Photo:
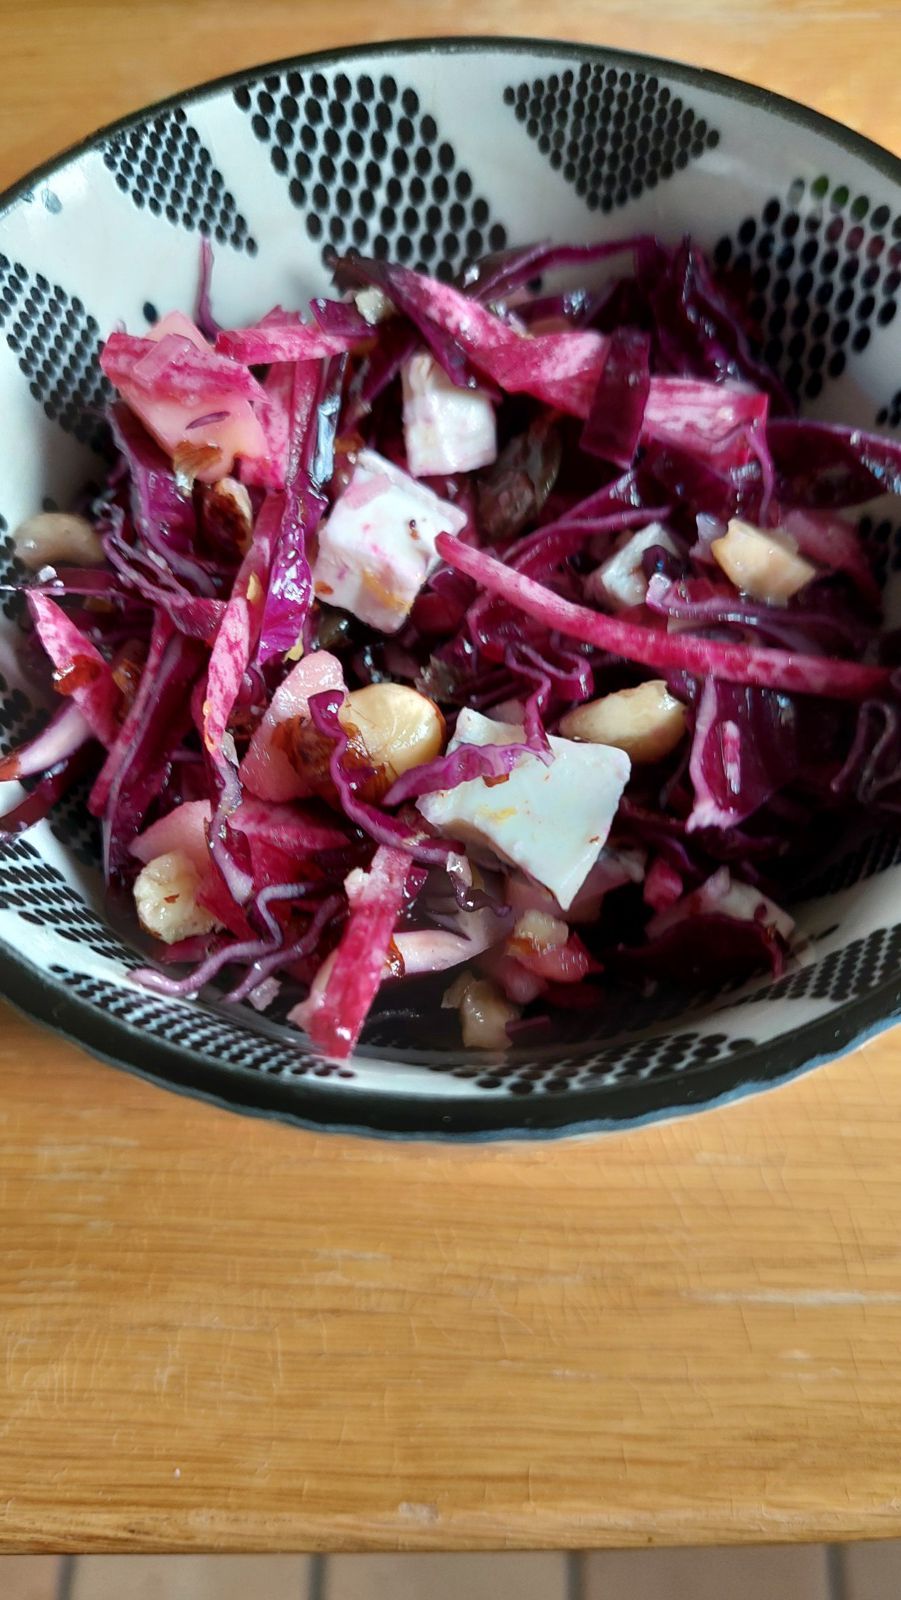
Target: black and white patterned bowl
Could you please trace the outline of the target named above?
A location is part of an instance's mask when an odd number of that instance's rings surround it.
[[[802,107],[710,73],[602,49],[536,41],[448,40],[332,52],[249,71],[133,116],[21,182],[0,201],[0,401],[5,427],[0,479],[0,545],[4,580],[18,570],[8,530],[41,505],[62,505],[101,468],[99,339],[118,319],[137,332],[163,310],[194,305],[200,234],[216,246],[215,308],[238,325],[277,301],[296,305],[327,286],[327,249],[355,246],[448,276],[484,250],[548,235],[576,241],[653,230],[672,241],[688,231],[750,279],[770,358],[812,415],[895,429],[901,421],[901,161]],[[418,1023],[376,1017],[353,1064],[340,1067],[307,1054],[297,1033],[242,1009],[158,999],[129,981],[140,943],[126,916],[107,908],[96,868],[97,840],[81,794],[0,857],[0,978],[14,1003],[111,1061],[234,1105],[318,1124],[411,1134],[518,1135],[615,1126],[721,1100],[789,1077],[885,1026],[901,1007],[901,848],[890,838],[845,860],[796,914],[812,941],[812,964],[774,984],[610,1007],[586,1043],[584,1019],[552,1044],[494,1059],[435,1048],[434,1014],[426,1005]],[[18,611],[7,599],[0,636],[0,734],[7,749],[40,719],[41,697],[17,663]],[[873,507],[864,525],[897,619],[901,542],[890,505]]]

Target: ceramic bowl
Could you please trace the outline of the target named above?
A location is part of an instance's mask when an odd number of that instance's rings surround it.
[[[5,436],[0,471],[1,580],[19,571],[9,531],[39,506],[65,506],[84,483],[102,475],[104,382],[96,362],[100,337],[118,321],[138,332],[164,310],[194,305],[201,235],[215,246],[215,308],[226,324],[241,325],[274,303],[299,304],[328,286],[327,251],[352,245],[450,277],[468,257],[540,236],[579,241],[653,230],[671,242],[688,232],[749,281],[768,356],[811,415],[892,429],[901,422],[901,162],[843,127],[756,88],[664,61],[558,42],[455,39],[334,51],[249,70],[133,115],[21,181],[0,201],[0,392]],[[554,1042],[490,1058],[443,1045],[427,995],[409,1017],[385,1008],[371,1020],[356,1058],[341,1065],[314,1057],[294,1029],[216,1000],[166,1001],[135,986],[128,972],[146,953],[128,917],[106,903],[97,869],[98,839],[82,790],[0,856],[0,982],[12,1002],[108,1060],[187,1091],[313,1124],[410,1135],[521,1136],[613,1127],[711,1103],[789,1078],[888,1024],[901,1006],[901,847],[888,837],[840,862],[796,914],[811,943],[810,963],[776,982],[612,1002],[602,1015],[563,1026]],[[0,732],[6,749],[40,720],[43,697],[22,669],[19,602],[7,594],[0,633]],[[901,548],[891,505],[871,507],[862,525],[893,610]]]

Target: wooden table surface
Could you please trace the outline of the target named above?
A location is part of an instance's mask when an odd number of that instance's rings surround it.
[[[0,1549],[275,1549],[531,1547],[868,1537],[901,1533],[901,1035],[895,1033],[791,1086],[723,1111],[600,1141],[491,1149],[424,1148],[310,1135],[195,1104],[116,1073],[5,1011],[0,1039]],[[250,7],[226,0],[1,0],[0,183],[118,115],[202,78],[295,51],[360,40],[460,30],[569,36],[657,52],[729,71],[811,103],[897,150],[901,145],[901,7],[893,0],[856,7],[847,0],[608,0],[580,5],[489,0],[465,16],[451,0],[258,0]]]

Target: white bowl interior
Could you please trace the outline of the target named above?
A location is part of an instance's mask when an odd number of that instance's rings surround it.
[[[108,134],[24,186],[0,216],[0,393],[8,440],[0,473],[0,535],[43,504],[65,505],[103,467],[94,451],[105,387],[95,364],[99,339],[118,322],[138,332],[160,311],[195,304],[201,230],[214,240],[214,309],[224,323],[240,326],[278,302],[295,307],[330,284],[323,249],[351,244],[449,274],[469,255],[542,236],[578,241],[652,231],[673,242],[689,231],[720,259],[750,276],[773,358],[812,416],[891,428],[899,423],[901,192],[893,163],[816,119],[687,70],[563,46],[483,43],[467,47],[394,47],[287,65],[202,91]],[[812,944],[809,964],[776,984],[752,983],[737,993],[628,1002],[596,1020],[586,1043],[584,1022],[563,1028],[554,1043],[489,1061],[430,1047],[432,1030],[376,1018],[350,1067],[316,1060],[293,1031],[249,1013],[159,999],[136,988],[127,975],[140,944],[119,908],[109,913],[94,865],[94,832],[79,795],[0,857],[0,936],[14,963],[121,1030],[121,1045],[94,1038],[94,1047],[153,1069],[158,1046],[207,1063],[229,1072],[358,1095],[363,1123],[374,1105],[442,1103],[474,1128],[491,1118],[542,1122],[541,1099],[551,1120],[576,1122],[599,1113],[598,1091],[634,1089],[631,1113],[641,1113],[646,1086],[692,1080],[673,1099],[705,1098],[712,1068],[741,1061],[745,1080],[791,1070],[888,1016],[901,999],[892,986],[901,939],[897,917],[901,848],[887,837],[846,859],[797,915]],[[5,749],[22,737],[48,698],[22,668],[16,603],[6,600],[0,631],[0,721]],[[885,573],[888,612],[900,620],[897,505],[869,507],[868,536]],[[6,579],[17,569],[8,536],[3,543]]]

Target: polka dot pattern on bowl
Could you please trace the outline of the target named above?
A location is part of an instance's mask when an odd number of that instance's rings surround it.
[[[292,203],[305,215],[308,236],[321,247],[323,261],[349,250],[425,270],[447,281],[469,261],[507,244],[507,230],[481,195],[415,88],[404,85],[391,75],[337,73],[329,81],[322,72],[289,71],[234,90],[235,103],[249,116],[255,136],[268,147],[273,168],[285,178]]]

